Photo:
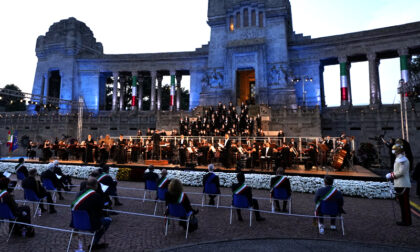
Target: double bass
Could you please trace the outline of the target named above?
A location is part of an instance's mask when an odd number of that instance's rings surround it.
[[[334,156],[332,165],[335,169],[340,170],[342,168],[345,158],[347,154],[347,151],[343,149],[340,149]]]

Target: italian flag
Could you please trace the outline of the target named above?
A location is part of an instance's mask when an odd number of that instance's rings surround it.
[[[404,81],[404,82],[408,82],[409,78],[408,61],[408,55],[404,55],[400,56],[400,61],[401,75],[401,79],[405,80]]]
[[[185,197],[185,195],[183,191],[178,199],[178,204],[181,204],[183,201]]]
[[[137,76],[133,76],[132,79],[132,102],[131,106],[134,107],[136,105],[137,89]]]
[[[14,150],[18,148],[18,144],[17,131],[11,130],[9,130],[8,133],[8,138],[7,145],[9,148],[9,152],[13,152]]]
[[[175,75],[171,75],[171,81],[170,96],[170,106],[174,106],[175,100],[174,102],[175,94]]]
[[[349,101],[349,97],[348,80],[348,76],[347,63],[345,62],[341,63],[340,64],[340,75],[341,93],[341,101]]]

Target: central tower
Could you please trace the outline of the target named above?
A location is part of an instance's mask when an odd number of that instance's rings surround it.
[[[288,53],[288,38],[292,33],[291,8],[288,0],[209,0],[208,13],[208,23],[211,28],[211,35],[209,47],[207,81],[203,83],[203,87],[200,104],[209,105],[215,104],[219,101],[226,102],[233,101],[237,104],[243,101],[248,101],[252,103],[284,106],[294,105],[296,100],[293,87],[289,86],[288,76],[290,71]]]

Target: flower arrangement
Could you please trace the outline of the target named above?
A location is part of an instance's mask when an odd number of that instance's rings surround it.
[[[343,195],[373,199],[385,199],[394,197],[394,190],[387,182],[380,182],[336,179],[333,185],[343,193]],[[316,190],[324,185],[323,179],[318,177],[288,176],[293,192],[314,193]],[[168,170],[168,179],[179,178],[184,185],[198,187],[202,187],[202,179],[205,172],[194,171]],[[66,165],[59,165],[64,174],[81,179],[86,179],[92,171],[98,169],[98,167],[88,166]],[[258,189],[269,189],[271,179],[272,175],[258,174],[245,174],[247,184],[253,188]],[[131,168],[110,168],[110,174],[114,179],[123,180],[130,180]],[[215,172],[219,177],[221,187],[231,187],[232,183],[236,182],[236,173]],[[4,162],[0,162],[0,172],[7,171],[11,173],[15,172],[16,163]],[[28,169],[36,168],[39,174],[47,169],[47,164],[41,164],[25,163]],[[160,175],[160,170],[156,169],[154,171]]]

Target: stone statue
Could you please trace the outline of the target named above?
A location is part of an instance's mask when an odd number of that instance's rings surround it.
[[[202,80],[202,83],[208,87],[215,88],[219,88],[223,87],[223,83],[224,77],[222,72],[214,70],[211,72],[206,73]]]

